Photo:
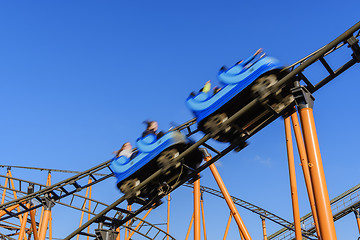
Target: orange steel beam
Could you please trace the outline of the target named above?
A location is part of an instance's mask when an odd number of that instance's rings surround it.
[[[260,219],[261,217],[262,222],[263,236],[263,240],[268,240],[266,231],[266,227],[265,218],[261,216]]]
[[[204,211],[203,196],[203,192],[201,192],[200,204],[202,215],[203,228],[204,236],[204,240],[207,240],[206,229],[205,220]]]
[[[212,163],[209,167],[219,187],[226,202],[227,203],[232,215],[233,215],[236,222],[238,226],[240,231],[246,240],[251,240],[251,237],[244,223],[241,218],[235,205],[224,183],[221,178],[219,173],[217,170],[216,166]],[[211,158],[210,154],[203,159],[208,162]]]
[[[20,229],[19,233],[18,240],[23,240],[24,238],[25,236],[26,238],[25,232],[26,226],[28,215],[29,212],[25,212],[23,216]],[[26,203],[26,207],[29,208],[30,206],[29,202],[27,205]]]
[[[167,203],[168,201],[167,208],[167,234],[169,234],[170,220],[170,193],[168,194]],[[167,240],[169,240],[169,236],[167,236]]]
[[[187,234],[185,240],[188,240],[190,233],[193,223],[194,219],[194,215],[193,213],[188,229]]]
[[[127,223],[126,221],[125,235],[125,239],[128,239],[128,231],[129,233],[127,226],[129,225],[130,221],[128,221]],[[127,210],[130,211],[131,211],[132,208],[131,205],[127,205]]]
[[[82,223],[85,211],[84,213],[84,211],[86,207],[86,203],[90,187],[89,189],[89,186],[86,190],[84,202],[82,206],[82,211],[80,220],[79,227],[83,224]],[[80,236],[80,234],[78,234],[76,239],[78,240]],[[91,180],[90,179],[92,178],[89,178],[88,183],[88,185]]]
[[[5,221],[2,222],[10,225],[13,225],[11,226],[6,226],[9,228],[14,229],[18,229],[22,226],[11,222]]]
[[[39,236],[40,240],[45,240],[47,230],[49,222],[50,215],[51,213],[50,208],[45,207],[43,218],[42,220],[43,220],[40,226],[40,231]]]
[[[15,190],[15,188],[14,184],[13,179],[10,179],[10,188]],[[17,199],[17,195],[16,191],[13,191],[14,199]],[[20,225],[22,222],[22,215],[19,215]],[[11,170],[7,171],[9,172],[9,177],[13,178],[12,177],[12,175]],[[17,211],[20,212],[20,207],[17,207]],[[25,237],[26,239],[26,236]]]
[[[6,209],[9,213],[10,212],[19,206],[19,204],[16,204],[16,205],[9,207]],[[3,210],[0,210],[0,217],[4,216],[7,212]]]
[[[311,179],[314,192],[315,202],[316,206],[316,210],[318,214],[320,233],[322,239],[327,240],[333,240],[337,239],[335,229],[333,218],[331,210],[329,197],[323,167],[314,120],[312,108],[306,107],[300,109],[300,116],[308,159],[309,163]]]
[[[37,210],[31,210],[30,213],[31,226],[34,238],[34,240],[39,240],[39,237],[36,225],[35,216],[35,211]]]
[[[285,127],[286,143],[288,161],[289,173],[290,183],[291,195],[293,211],[293,215],[295,228],[295,239],[298,240],[302,240],[302,236],[300,218],[299,208],[298,197],[296,180],[296,176],[294,160],[293,145],[292,139],[291,128],[290,117],[286,117],[284,120]]]
[[[39,227],[38,229],[39,233],[41,232],[41,228],[43,224],[42,225],[44,213],[44,205],[41,209],[41,213],[40,218]],[[50,186],[51,184],[51,171],[49,171],[48,174],[46,184],[46,186]]]
[[[43,220],[44,210],[44,206],[41,207],[40,219],[39,224],[38,231],[40,234],[41,228],[41,227]]]
[[[194,240],[201,240],[201,226],[200,220],[201,222],[200,211],[200,179],[197,179],[194,183]]]
[[[223,240],[226,240],[228,232],[232,218],[232,216],[231,211],[229,217],[229,218],[227,223],[224,235]]]
[[[6,175],[6,177],[3,191],[1,203],[2,205],[4,202],[6,193],[6,189],[8,182],[9,178],[8,180],[9,172],[10,171],[8,168]]]
[[[91,209],[91,204],[92,190],[92,186],[91,184],[89,191],[89,196],[88,211],[89,209],[88,217],[88,221],[89,221],[91,217],[90,213]],[[90,231],[90,226],[88,226],[87,228],[87,232],[89,235]],[[92,179],[90,176],[89,179],[89,185],[92,181]],[[88,236],[87,239],[87,240],[91,239],[89,237],[91,236]]]
[[[303,174],[307,190],[307,192],[312,212],[316,231],[318,236],[320,240],[321,238],[319,227],[319,224],[316,209],[314,195],[313,188],[311,183],[311,179],[308,160],[304,143],[298,118],[298,117],[296,112],[291,115],[292,124],[297,144],[298,152],[300,157]]]
[[[139,221],[139,222],[135,228],[134,230],[136,230],[134,231],[131,231],[131,232],[126,240],[131,240],[131,238],[135,232],[137,230],[140,226],[142,222],[143,221]],[[142,219],[143,220],[145,220],[148,215],[149,215],[152,210],[152,208],[150,208],[147,212]]]
[[[10,168],[8,171],[10,179],[10,184],[8,184],[12,187],[10,188],[14,190],[16,189],[14,183],[13,179],[12,178],[12,174]],[[23,222],[22,217],[23,217],[22,215],[18,215],[19,220],[21,225],[22,225],[21,223]],[[13,191],[14,199],[17,199],[17,195],[16,191]],[[17,207],[17,211],[20,212],[20,207]],[[25,236],[24,234],[24,239],[27,240],[26,234]]]
[[[353,209],[357,222],[357,224],[359,232],[360,234],[360,214],[359,210],[354,209],[354,211]]]
[[[52,215],[51,208],[48,210],[50,211],[49,218],[49,240],[52,240]],[[51,186],[51,171],[49,171],[48,176],[48,185]]]
[[[52,213],[50,210],[49,221],[49,240],[52,240]]]

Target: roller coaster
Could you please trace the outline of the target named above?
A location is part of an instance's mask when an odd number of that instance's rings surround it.
[[[201,139],[188,145],[172,158],[172,163],[177,163],[187,174],[182,175],[182,171],[175,171],[171,178],[177,181],[162,178],[169,169],[155,169],[143,179],[132,186],[130,191],[125,191],[123,196],[109,205],[86,196],[92,187],[114,176],[114,168],[110,167],[112,159],[82,172],[73,172],[73,176],[54,184],[49,181],[45,185],[18,178],[12,177],[11,170],[16,166],[1,166],[7,169],[6,175],[0,175],[4,180],[2,202],[0,206],[0,225],[10,231],[15,229],[18,239],[45,239],[51,216],[51,209],[56,204],[79,210],[89,215],[88,220],[63,239],[71,239],[77,236],[84,236],[99,239],[120,239],[119,233],[122,228],[126,230],[125,239],[131,239],[132,234],[137,234],[145,239],[176,239],[167,232],[137,217],[140,213],[154,209],[157,202],[181,186],[194,188],[194,239],[200,240],[200,213],[201,193],[207,193],[224,199],[228,205],[232,216],[237,223],[241,239],[252,239],[235,206],[237,205],[259,215],[262,221],[264,239],[316,239],[331,240],[336,239],[334,221],[354,211],[360,229],[360,216],[357,210],[360,206],[359,185],[331,201],[328,194],[312,111],[314,97],[311,95],[360,61],[360,48],[358,43],[360,34],[360,21],[330,43],[287,67],[281,69],[276,74],[277,79],[272,80],[271,74],[265,75],[261,74],[255,80],[265,77],[260,81],[253,81],[258,85],[247,85],[241,92],[241,103],[238,108],[231,108],[225,104],[217,108],[225,111],[215,110],[200,118],[210,120],[204,123],[197,118],[192,119],[170,130],[169,133],[179,132],[188,138],[197,133],[204,132]],[[229,194],[214,164],[218,160],[233,150],[240,152],[246,145],[247,140],[279,117],[284,117],[286,135],[293,209],[293,223],[263,209]],[[294,131],[312,212],[300,219],[297,198],[291,130],[291,121]],[[336,69],[332,68],[326,59],[334,53],[347,47],[350,58]],[[200,186],[199,173],[208,168],[210,169],[221,191]],[[320,63],[328,74],[319,80],[305,71],[315,63]],[[201,148],[203,161],[199,166],[191,166],[183,160]],[[266,219],[279,224],[283,229],[267,237],[265,223]],[[160,180],[164,182],[163,186],[157,188],[156,194],[143,196],[137,194]],[[43,209],[40,220],[36,222],[35,213],[39,209]],[[15,226],[8,223],[11,219],[20,219],[20,225]],[[220,147],[214,145],[212,139],[227,142]],[[89,232],[89,225],[98,224],[94,234]],[[85,202],[96,204],[95,208],[86,210]],[[233,73],[238,66],[233,67],[219,73]],[[12,239],[10,234],[1,233],[0,237],[4,239]],[[229,89],[226,85],[218,92],[219,96]],[[86,189],[87,193],[83,197],[77,193]],[[255,94],[249,94],[247,89],[256,89]],[[74,206],[75,202],[83,202],[82,206]],[[13,191],[13,198],[6,194]],[[262,82],[270,82],[263,87]],[[29,223],[32,228],[26,228]],[[149,233],[155,231],[154,236]],[[132,227],[138,222],[137,227]]]

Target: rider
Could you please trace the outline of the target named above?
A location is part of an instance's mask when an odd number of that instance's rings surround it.
[[[155,121],[144,121],[144,122],[147,126],[145,131],[142,134],[142,138],[143,138],[148,135],[151,134],[152,134],[156,135],[157,139],[160,139],[163,135],[164,137],[164,133],[162,131],[158,132],[158,123]]]

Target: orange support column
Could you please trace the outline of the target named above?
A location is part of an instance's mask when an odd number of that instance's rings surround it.
[[[313,217],[317,234],[318,238],[321,239],[317,214],[316,209],[314,196],[313,189],[311,182],[310,172],[309,167],[308,159],[306,153],[306,151],[302,135],[298,118],[297,114],[296,112],[291,115],[291,118],[294,131],[301,163],[304,178],[307,190],[308,196]]]
[[[168,194],[167,203],[168,201],[167,208],[167,234],[169,234],[170,220],[170,193]],[[169,240],[169,236],[167,236],[167,240]]]
[[[359,232],[360,234],[360,215],[359,210],[354,209],[355,216],[357,221],[357,224]]]
[[[332,214],[331,210],[329,197],[327,188],[323,166],[317,136],[314,119],[312,105],[313,107],[312,97],[305,88],[299,87],[300,93],[295,96],[299,110],[305,144],[307,154],[309,163],[311,179],[314,193],[316,209],[318,216],[321,239],[328,240],[336,240],[337,238]]]
[[[34,238],[34,240],[39,240],[39,238],[36,224],[35,215],[35,210],[31,210],[30,213],[31,225]]]
[[[88,216],[88,221],[90,220],[91,216],[90,214],[91,210],[91,205],[92,189],[92,184],[89,188],[89,196],[88,211],[89,211]],[[87,228],[87,232],[89,235],[90,231],[90,226],[88,226]],[[92,178],[90,176],[88,182],[90,183],[92,182]],[[91,239],[90,238],[88,235],[87,240]]]
[[[40,235],[43,220],[44,214],[44,205],[41,209],[41,213],[40,218],[39,227],[38,229]],[[46,184],[46,186],[50,186],[51,184],[51,171],[49,171],[48,174]]]
[[[10,181],[9,188],[12,189],[14,198],[16,201],[17,197],[17,193],[12,176],[11,170],[9,167],[8,172],[10,174],[8,174]],[[23,221],[22,219],[22,215],[18,215],[19,220],[20,222],[20,226]],[[17,207],[17,211],[20,212],[20,207]],[[27,239],[26,235],[24,235],[24,238]]]
[[[203,192],[201,192],[200,203],[201,210],[202,216],[203,228],[204,236],[204,240],[207,240],[206,229],[205,220],[204,211],[203,196]]]
[[[288,161],[289,173],[290,183],[291,195],[293,210],[293,214],[295,229],[295,239],[298,240],[302,240],[301,226],[299,208],[298,197],[296,179],[295,167],[294,163],[293,144],[292,139],[291,128],[290,117],[286,117],[284,120],[285,128],[286,141],[287,153]]]
[[[82,207],[82,211],[80,220],[79,227],[82,225],[84,214],[85,212],[84,211],[86,207],[86,204],[89,193],[89,189],[91,192],[91,186],[89,187],[87,187],[85,195],[84,202]],[[89,211],[91,211],[91,202],[90,198],[91,200],[91,194],[89,197]],[[91,177],[89,177],[88,184],[92,183],[91,182]],[[78,234],[76,240],[79,240],[80,234]],[[89,217],[90,219],[90,214],[89,212],[88,220],[90,220]],[[89,240],[89,236],[88,235],[87,240]],[[88,228],[88,234],[89,232],[89,226]]]
[[[194,240],[201,240],[201,226],[200,207],[200,179],[197,179],[194,183]]]
[[[235,220],[238,226],[241,233],[245,239],[246,240],[251,240],[250,234],[249,233],[239,214],[237,209],[223,181],[222,180],[218,171],[214,164],[211,164],[209,167],[220,189],[229,208],[231,212],[231,213]],[[212,157],[208,154],[210,153],[205,153],[205,157],[204,159],[205,161],[209,161]]]
[[[52,213],[50,210],[49,223],[49,238],[47,239],[52,240]]]
[[[244,240],[244,237],[242,233],[240,231],[240,236],[241,240]]]
[[[39,240],[39,237],[36,222],[35,216],[36,212],[36,210],[35,209],[30,211],[30,218],[32,231],[34,238],[34,240]],[[28,194],[30,194],[34,193],[34,185],[32,184],[31,183],[28,187]],[[32,207],[33,206],[30,201],[30,207]],[[30,240],[30,237],[29,238]]]
[[[28,214],[30,212],[25,212],[22,219],[21,223],[21,227],[20,228],[18,240],[23,240],[25,236],[25,231],[27,222]],[[30,206],[29,202],[26,206],[28,209]]]
[[[6,211],[3,211],[5,210],[0,210],[0,217],[4,216],[7,212],[6,212],[7,211],[10,212],[20,206],[18,205],[20,204],[15,204],[17,205],[14,205],[10,207],[7,208]]]
[[[265,218],[262,216],[260,217],[262,221],[263,236],[263,240],[268,240],[266,230]]]
[[[9,177],[9,173],[10,169],[8,168],[7,170],[5,182],[2,196],[1,204],[3,204],[5,200],[6,190],[9,178],[7,177]]]
[[[45,199],[44,206],[44,212],[42,221],[40,226],[39,227],[39,239],[41,240],[45,240],[46,236],[46,234],[48,227],[51,216],[51,209],[54,204],[54,203],[47,199]]]
[[[146,218],[150,213],[152,210],[152,208],[150,208],[147,213],[146,213],[142,219],[142,221],[139,221],[139,222],[135,228],[134,230],[136,230],[134,231],[130,231],[132,232],[129,231],[129,234],[128,238],[125,239],[127,240],[131,240],[131,238],[135,232],[137,229],[139,229],[139,228],[141,224]]]
[[[125,239],[128,239],[128,235],[129,231],[127,227],[129,224],[131,220],[130,219],[127,223],[126,221],[125,227],[126,225],[125,230]],[[132,207],[132,206],[128,204],[127,206],[127,210],[130,211],[131,211]]]
[[[190,233],[193,223],[194,219],[194,214],[193,214],[189,225],[185,240],[188,240]]]
[[[45,240],[47,230],[50,216],[51,211],[50,210],[45,208],[44,212],[43,219],[41,226],[41,230],[39,236],[40,240]]]
[[[228,232],[232,218],[232,216],[231,211],[229,217],[229,218],[227,223],[224,235],[223,240],[226,240]]]

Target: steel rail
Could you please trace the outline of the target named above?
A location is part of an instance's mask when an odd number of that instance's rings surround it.
[[[295,231],[293,223],[290,222],[270,212],[255,205],[238,198],[233,196],[231,196],[235,204],[262,217],[263,217],[291,231]],[[201,191],[204,192],[208,193],[214,196],[224,199],[224,198],[221,192],[211,188],[203,186],[200,186]],[[317,237],[316,236],[309,232],[303,229],[302,228],[303,236],[304,237],[308,239],[314,239],[307,236],[309,235],[313,237]],[[191,188],[193,188],[193,185],[187,184],[183,184],[183,186]]]
[[[170,239],[176,239],[169,234],[168,234],[163,230],[160,228],[155,225],[157,224],[152,224],[149,222],[145,220],[141,219],[137,217],[132,218],[135,224],[137,222],[142,222],[142,224],[138,231],[134,229],[133,230],[132,226],[126,226],[129,230],[134,231],[134,233],[147,237],[149,239],[155,239],[157,238],[152,238],[145,235],[144,233],[140,232],[141,227],[142,228],[146,228],[147,227],[153,229],[153,231],[156,231],[156,236],[159,236],[160,233],[166,237],[169,236]],[[88,210],[77,207],[58,201],[55,203],[80,211],[93,215],[96,215],[96,213]],[[37,185],[40,187],[46,187],[46,185],[41,184],[13,177],[0,175],[0,177],[6,178],[21,182],[25,182],[36,186]],[[76,194],[72,195],[75,196],[84,199],[82,200],[87,200],[97,204],[98,205],[102,205],[102,206],[107,208],[108,204]],[[15,189],[15,190],[10,188],[6,188],[0,185],[1,190],[2,189],[6,189],[18,192],[25,195],[27,192]],[[29,168],[34,170],[38,170],[40,169],[33,168]],[[59,170],[60,173],[63,170]],[[2,226],[3,227],[6,225]]]
[[[36,170],[43,171],[54,172],[71,173],[81,173],[81,171],[79,171],[64,170],[56,169],[45,168],[29,167],[21,166],[7,165],[0,165],[0,168],[9,168],[7,169],[16,168],[23,169]],[[105,174],[96,174],[96,173],[93,175],[101,176],[105,176]]]
[[[319,49],[303,58],[292,64],[286,67],[285,69],[288,70],[292,71],[295,67],[296,65],[300,65],[302,64],[310,58],[317,53],[322,49],[324,48],[324,46]],[[329,54],[338,49],[347,43],[343,42],[342,42],[340,43],[330,50],[323,56],[325,56],[329,55]],[[355,36],[356,38],[360,36],[360,30]],[[354,31],[354,32],[355,33],[357,30]]]
[[[293,228],[287,226],[292,226],[293,225],[289,222],[268,211],[250,203],[240,199],[232,196],[233,200],[234,200],[235,204],[266,218],[282,226],[293,230]],[[208,193],[218,197],[222,198],[221,192],[218,191],[205,186],[201,186],[201,190]],[[0,175],[0,177],[7,178],[30,184],[37,185],[40,187],[46,187],[46,185],[41,184],[33,182],[27,180],[23,180],[18,178]],[[83,209],[58,201],[57,203],[62,205],[66,207],[72,208],[79,211],[83,211],[84,213],[88,213],[92,215],[96,215],[94,212]],[[77,194],[72,195],[82,198],[84,200],[88,200],[100,204],[104,207],[108,207],[108,204],[103,203]],[[186,183],[182,185],[184,186],[192,188],[192,185]],[[26,167],[26,169],[39,170],[38,168]],[[25,195],[27,193],[23,191],[15,190],[18,192]],[[140,220],[138,217],[134,217],[135,221]],[[62,170],[58,170],[58,172],[66,172]],[[6,187],[0,186],[0,188],[5,189]],[[11,190],[15,189],[6,188],[6,189]],[[145,222],[147,221],[142,221]]]
[[[296,68],[293,70],[278,82],[275,84],[272,90],[272,93],[276,92],[282,86],[294,78],[309,66],[315,62],[317,61],[328,53],[339,44],[346,41],[351,37],[353,37],[353,34],[360,29],[360,22],[358,22],[334,40],[313,53],[309,58]],[[315,90],[310,92],[312,92],[312,93],[319,89],[320,87],[324,86],[327,82],[326,83],[322,85]]]
[[[109,166],[110,160],[109,160],[88,170],[87,170],[67,179],[60,182],[47,187],[36,192],[30,194],[24,197],[0,205],[0,210],[2,210],[7,207],[20,202],[24,202],[48,193],[48,194],[55,190],[57,190],[61,187],[63,187],[70,183],[74,182],[90,175],[107,167]],[[103,178],[105,178],[109,177],[109,175],[108,175]],[[94,184],[88,184],[90,185],[88,186],[92,185]]]
[[[238,198],[232,196],[233,200],[234,200],[235,204],[255,213],[261,216],[263,216],[272,221],[284,227],[291,226],[291,223],[271,213],[270,212],[252,204]],[[66,207],[72,208],[79,211],[93,215],[97,215],[94,212],[67,204],[59,201],[57,203]],[[24,182],[30,184],[36,185],[40,187],[46,187],[46,185],[41,184],[13,177],[5,176],[0,174],[0,177],[7,178],[21,182]],[[208,193],[218,197],[223,198],[220,192],[216,190],[209,188],[210,187],[201,186],[201,190]],[[96,203],[106,207],[109,205],[96,200],[85,197],[77,194],[72,195],[82,198],[84,200],[88,200]],[[48,170],[44,168],[22,167],[24,168],[34,170],[38,170],[42,171],[43,169]],[[134,217],[135,221],[141,221],[147,224],[152,225],[157,225],[145,222],[147,221],[142,221],[140,218]],[[25,195],[26,192],[14,189],[18,192]],[[15,190],[10,188],[6,188],[2,186],[0,186],[1,189]],[[184,183],[183,186],[192,187],[192,185]],[[65,170],[57,170],[57,172],[68,172]],[[14,166],[2,165],[6,167],[12,167]],[[72,171],[73,174],[77,171]],[[132,230],[130,226],[128,228]],[[294,229],[288,228],[292,230]]]
[[[360,184],[359,184],[354,187],[348,190],[330,201],[331,207],[337,206],[336,204],[342,201],[346,200],[346,198],[350,197],[354,194],[356,194],[356,198],[352,198],[350,201],[349,199],[350,204],[342,203],[340,203],[340,207],[336,207],[342,209],[336,213],[333,209],[333,217],[334,221],[336,221],[343,217],[352,212],[354,208],[358,208],[360,205]],[[272,239],[279,239],[279,238],[281,234],[282,239],[292,239],[292,236],[290,236],[287,229],[283,228],[268,237],[269,240]],[[307,230],[307,231],[311,233],[315,233],[315,228],[313,225],[312,213],[310,212],[301,218],[301,222],[309,222],[305,225],[310,226]],[[352,202],[352,199],[357,199],[355,200],[357,201]],[[288,236],[291,238],[286,238]]]
[[[168,233],[155,225],[157,224],[152,224],[146,221],[139,218],[135,217],[135,222],[134,220],[133,225],[135,225],[137,219],[139,222],[143,222],[143,223],[139,228],[139,230],[135,230],[136,229],[130,228],[133,226],[129,226],[123,225],[123,227],[128,229],[142,236],[152,240],[157,238],[159,235],[159,233],[162,233],[162,235],[166,235],[161,239],[166,239],[164,238],[168,237],[173,240],[175,240],[175,238],[169,234],[166,234]],[[153,238],[149,237],[148,235],[153,228],[154,228],[157,232]],[[149,227],[148,232],[147,230],[146,234],[139,232],[141,231],[138,231],[144,227]]]
[[[108,205],[102,202],[95,200],[91,198],[85,197],[77,194],[73,194],[74,197],[81,198],[83,202],[84,201],[91,201],[91,203],[95,203],[96,205],[95,209],[100,205],[103,207],[107,207]],[[70,208],[77,210],[82,211],[85,213],[90,213],[88,214],[96,215],[96,213],[91,211],[86,210],[88,209],[83,209],[70,204],[65,203],[60,201],[60,198],[58,202],[57,200],[55,203]],[[27,193],[22,191],[16,190],[10,188],[6,188],[2,186],[0,186],[0,189],[5,189],[10,191],[14,191],[21,194],[26,195]],[[6,196],[9,199],[13,199],[12,197]],[[13,216],[11,215],[11,217],[15,217]],[[70,201],[73,202],[73,201],[74,200]]]
[[[42,184],[30,181],[17,178],[8,176],[0,175],[0,178],[7,178],[12,180],[19,181],[19,186],[21,182],[24,182],[33,185],[34,187],[36,186],[39,188],[44,188],[47,186]],[[91,198],[85,197],[81,195],[77,194],[73,193],[75,194],[71,194],[75,197],[81,198],[84,200],[91,201],[96,204],[99,205],[108,206],[108,205],[102,202],[95,200]],[[0,185],[1,190],[2,189],[5,189],[10,191],[14,191],[21,194],[26,195],[27,193],[27,192],[20,190],[10,188],[6,187]],[[61,199],[55,203],[58,203],[65,206],[71,207],[75,209],[77,209],[77,208],[67,204],[63,203],[60,201]],[[90,211],[89,213],[91,213]]]

